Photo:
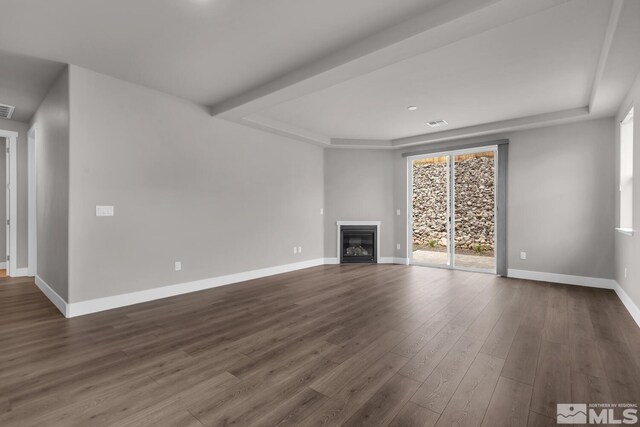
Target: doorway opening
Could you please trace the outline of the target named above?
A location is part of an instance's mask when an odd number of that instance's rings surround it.
[[[496,261],[497,197],[498,170],[497,166],[498,150],[496,146],[486,147],[416,156],[409,158],[410,175],[409,222],[410,264],[497,273]]]
[[[17,267],[16,259],[17,249],[17,228],[16,224],[17,212],[17,143],[18,133],[14,131],[9,131],[0,129],[0,146],[4,157],[1,162],[5,171],[0,172],[5,190],[5,195],[3,205],[0,209],[0,216],[3,222],[4,237],[0,237],[5,243],[0,251],[0,270],[5,270],[0,272],[4,276],[18,276],[23,275]]]
[[[7,277],[7,256],[9,253],[9,239],[8,226],[2,226],[0,229],[0,241],[6,243],[0,246],[0,278]],[[0,182],[4,188],[7,188],[9,169],[8,170],[7,150],[9,143],[7,138],[0,136],[0,148],[2,152],[0,155],[0,168],[2,169],[0,172]],[[8,203],[9,197],[0,197],[0,217],[5,225],[8,223],[9,213],[9,207]]]

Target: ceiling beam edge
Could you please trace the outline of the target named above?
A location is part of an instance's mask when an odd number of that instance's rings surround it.
[[[608,60],[609,54],[613,41],[618,22],[624,2],[624,0],[613,0],[613,2],[605,35],[594,78],[591,89],[588,107],[590,113],[593,111],[593,107],[600,83]]]
[[[248,112],[244,109],[238,112],[234,111],[247,104],[252,103],[270,96],[277,92],[285,90],[325,73],[416,36],[497,3],[503,0],[459,0],[447,2],[436,8],[347,46],[331,54],[264,84],[210,107],[210,111],[213,116],[223,115],[225,118],[245,116],[261,108],[254,108]],[[278,99],[275,103],[283,101]]]

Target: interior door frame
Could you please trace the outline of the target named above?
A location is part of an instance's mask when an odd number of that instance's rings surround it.
[[[6,153],[6,218],[5,225],[7,229],[7,241],[6,243],[8,260],[5,261],[6,263],[7,276],[14,276],[17,272],[17,190],[17,144],[18,132],[5,130],[0,129],[0,137],[6,138],[6,145],[5,149]]]
[[[498,218],[499,193],[498,189],[500,169],[499,164],[499,145],[483,145],[467,148],[461,148],[435,152],[431,152],[412,155],[407,155],[408,185],[407,210],[408,214],[407,231],[407,247],[409,264],[429,267],[495,274],[499,273],[498,234]],[[490,270],[456,266],[455,259],[455,191],[451,190],[455,188],[455,157],[459,155],[478,153],[492,151],[494,155],[494,254],[494,268]],[[413,160],[434,157],[447,157],[447,211],[449,219],[447,223],[447,239],[448,243],[447,254],[447,264],[434,264],[418,262],[414,262],[413,257]]]
[[[28,276],[37,276],[37,218],[36,214],[37,210],[36,185],[37,172],[36,165],[36,148],[37,124],[35,124],[28,130],[28,144],[27,148],[28,164],[28,250]]]

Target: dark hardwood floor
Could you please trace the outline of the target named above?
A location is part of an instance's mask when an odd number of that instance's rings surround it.
[[[501,278],[483,274],[416,267],[384,265],[355,265],[347,266],[324,266],[66,320],[29,280],[11,279],[0,282],[0,425],[77,426],[120,425],[186,426],[217,425],[285,425],[498,426],[555,425],[556,403],[640,403],[640,331],[613,291]]]

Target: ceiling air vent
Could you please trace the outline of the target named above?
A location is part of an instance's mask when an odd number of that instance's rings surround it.
[[[12,116],[15,109],[15,108],[16,107],[7,105],[1,104],[0,105],[0,118],[5,119],[10,119]]]
[[[427,123],[429,127],[430,126],[432,128],[440,127],[449,124],[444,120],[437,120]]]

